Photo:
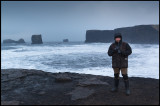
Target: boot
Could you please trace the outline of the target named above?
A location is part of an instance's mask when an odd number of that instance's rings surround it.
[[[129,80],[124,80],[125,88],[126,89],[125,92],[128,97],[130,95],[129,84]]]
[[[118,91],[119,79],[118,78],[114,78],[114,86],[111,90],[111,92],[117,92]]]

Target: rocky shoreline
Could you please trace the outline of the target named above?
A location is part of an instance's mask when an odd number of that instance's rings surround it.
[[[61,73],[55,73],[45,72],[40,70],[28,69],[1,69],[1,105],[159,105],[159,79],[146,78],[132,77],[130,79],[130,85],[131,95],[126,97],[125,92],[124,84],[122,78],[120,78],[120,82],[119,91],[115,93],[109,92],[112,87],[113,79],[112,77],[96,75],[85,74],[71,73],[67,72]]]

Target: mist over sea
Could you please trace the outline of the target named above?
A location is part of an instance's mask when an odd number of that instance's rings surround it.
[[[31,45],[30,43],[22,44],[2,44],[1,47],[1,69],[16,68],[30,69],[34,69],[41,70],[49,72],[70,72],[81,73],[97,75],[109,76],[113,77],[112,61],[111,63],[112,58],[108,56],[107,52],[109,47],[111,43],[94,43],[74,42],[70,42],[66,43],[60,42],[44,42],[44,44],[35,45],[37,44]],[[129,64],[128,73],[129,77],[133,76],[134,77],[143,77],[159,79],[159,45],[157,44],[131,44],[129,43],[132,49],[132,53],[128,58],[129,61],[128,66]],[[122,77],[121,74],[120,77]]]

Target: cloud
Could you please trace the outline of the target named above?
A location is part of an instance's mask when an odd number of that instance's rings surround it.
[[[47,41],[51,40],[60,41],[64,38],[68,38],[73,41],[79,41],[77,40],[84,41],[85,39],[85,31],[89,29],[103,29],[101,30],[110,29],[114,29],[120,27],[124,27],[137,25],[144,24],[159,24],[159,2],[153,1],[2,1],[1,7],[2,11],[1,19],[2,21],[2,38],[16,38],[25,37],[27,41],[30,41],[30,36],[35,33],[40,33],[45,35],[44,39]],[[22,34],[24,33],[30,33],[28,34]]]

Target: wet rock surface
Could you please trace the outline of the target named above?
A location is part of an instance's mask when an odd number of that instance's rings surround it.
[[[72,81],[71,76],[70,78],[67,74],[63,73],[64,74],[59,74],[59,75],[55,77],[55,81],[58,82],[65,82]]]
[[[79,81],[78,85],[81,86],[86,86],[99,85],[110,85],[106,82],[104,82],[96,78],[89,78],[87,79],[86,79]]]
[[[125,95],[125,90],[123,80],[120,76],[119,91],[115,93],[109,92],[113,84],[113,79],[112,77],[96,75],[85,74],[71,73],[67,72],[63,73],[59,72],[60,73],[55,73],[45,72],[40,70],[28,69],[1,69],[1,104],[4,105],[118,105],[131,105],[159,105],[159,79],[133,77],[129,78],[130,82],[130,87],[131,93],[130,97]]]
[[[71,95],[71,100],[75,100],[87,98],[89,96],[95,92],[93,91],[95,90],[86,88],[80,87],[76,87],[75,89],[67,94],[68,96],[68,94]]]

